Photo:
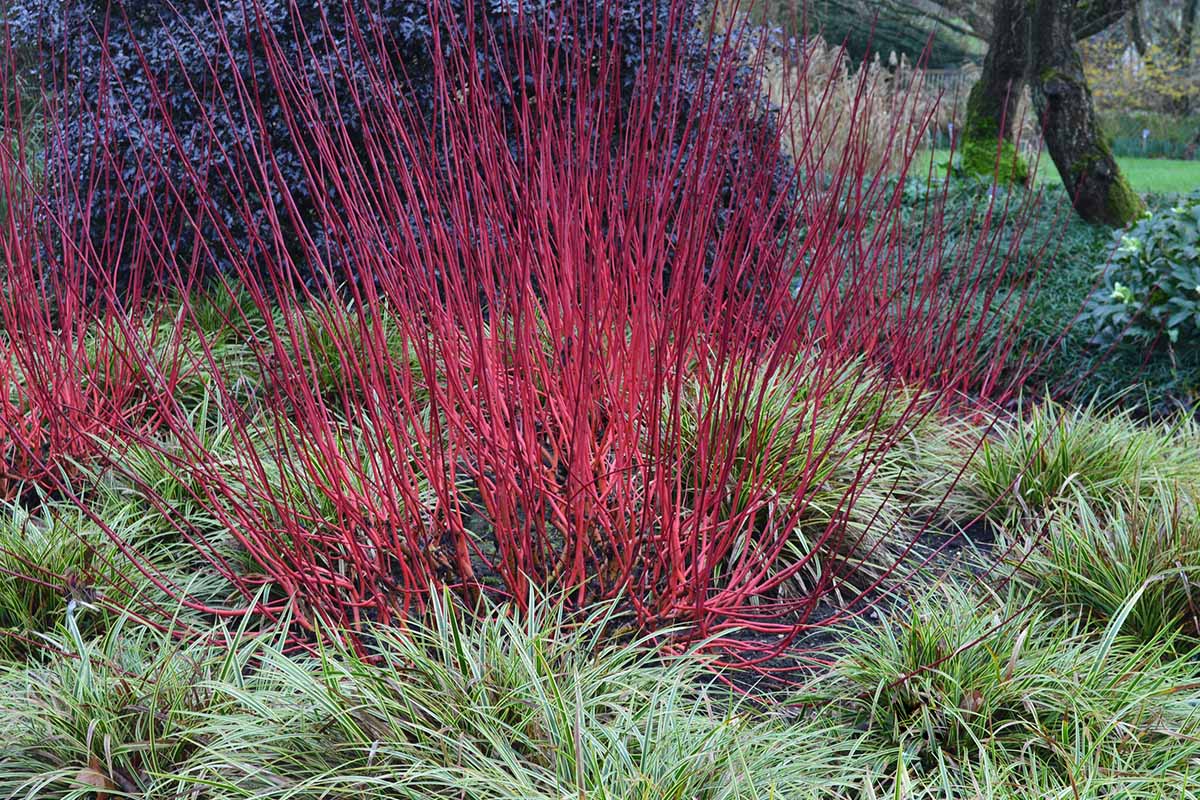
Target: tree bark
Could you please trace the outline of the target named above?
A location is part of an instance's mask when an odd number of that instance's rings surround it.
[[[1139,56],[1144,59],[1148,51],[1148,44],[1146,39],[1141,17],[1141,11],[1140,2],[1131,9],[1127,18],[1130,38]]]
[[[1194,34],[1200,0],[1186,0],[1182,11],[1179,38],[1177,42],[1176,55],[1180,69],[1190,72],[1192,61],[1192,54],[1194,39]],[[1190,98],[1186,95],[1179,99],[1175,109],[1180,116],[1187,116],[1191,110]]]
[[[1069,0],[1038,0],[1032,14],[1030,58],[1032,98],[1042,127],[1045,143],[1071,197],[1076,210],[1086,221],[1122,226],[1136,218],[1145,207],[1121,174],[1096,120],[1090,91],[1086,82],[1081,58],[1075,46],[1073,23],[1073,3]]]
[[[999,159],[1001,180],[1025,183],[1029,171],[1019,158],[1012,142],[1012,133],[1018,105],[1024,88],[1029,57],[1028,17],[1024,8],[1024,0],[996,0],[993,10],[992,37],[979,79],[972,88],[968,98],[961,150],[964,170],[971,174],[993,175]]]

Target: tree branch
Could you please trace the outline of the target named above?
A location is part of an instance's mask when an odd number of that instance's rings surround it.
[[[1138,5],[1139,0],[1076,0],[1072,30],[1077,41],[1089,38],[1105,30],[1122,19]]]

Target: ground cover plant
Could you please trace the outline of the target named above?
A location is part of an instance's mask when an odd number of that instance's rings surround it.
[[[1152,638],[1165,631],[1178,631],[1184,647],[1198,635],[1196,602],[1193,593],[1197,513],[1193,505],[1195,494],[1161,487],[1148,498],[1126,497],[1107,515],[1090,504],[1076,500],[1069,509],[1051,523],[1044,546],[1023,565],[1033,582],[1050,590],[1054,601],[1083,610],[1084,615],[1101,624],[1125,613],[1124,629],[1133,635]]]
[[[1196,479],[1189,422],[1142,428],[1129,413],[1028,402],[1017,390],[1040,360],[1019,337],[1039,299],[1024,232],[1031,202],[994,192],[963,227],[946,211],[959,197],[894,177],[853,131],[877,118],[865,96],[849,102],[842,159],[828,158],[829,128],[795,124],[787,109],[837,116],[842,106],[773,102],[762,87],[765,39],[746,24],[706,25],[689,3],[579,6],[574,14],[441,2],[374,15],[261,3],[195,7],[134,19],[119,8],[88,30],[96,83],[74,88],[48,79],[39,100],[36,147],[18,97],[6,95],[5,131],[29,144],[0,153],[8,209],[2,233],[0,563],[0,797],[1016,797],[1191,796],[1196,734],[1191,585]],[[897,113],[888,150],[903,168],[915,156],[916,107]]]
[[[1152,286],[1156,278],[1134,253],[1120,253],[1120,238],[1128,233],[1090,225],[1073,216],[1063,188],[1046,184],[1033,193],[1001,187],[960,174],[944,179],[909,178],[904,194],[909,210],[904,213],[906,236],[918,240],[931,194],[940,206],[949,234],[941,245],[950,248],[969,246],[971,237],[985,219],[997,237],[997,251],[1009,253],[1008,279],[1035,283],[1027,291],[1020,337],[1013,347],[1036,363],[1027,374],[1026,391],[1044,392],[1079,405],[1118,403],[1142,416],[1168,417],[1193,409],[1200,384],[1200,364],[1195,347],[1174,347],[1165,331],[1148,347],[1148,340],[1127,334],[1135,332],[1129,320],[1136,307],[1111,296],[1117,270],[1130,273],[1129,281]],[[1172,194],[1146,196],[1152,217],[1167,225],[1187,198]],[[1157,260],[1166,282],[1183,289],[1171,276],[1170,260]],[[1186,291],[1170,305],[1154,306],[1162,310],[1187,302]],[[1115,327],[1110,322],[1123,313],[1125,320]],[[1186,246],[1186,235],[1180,237],[1180,246]]]
[[[988,506],[990,515],[1008,516],[1009,520],[1041,516],[1053,511],[1058,501],[1080,496],[1092,507],[1107,510],[1125,496],[1152,496],[1164,488],[1181,486],[1191,488],[1200,485],[1200,470],[1192,451],[1196,438],[1195,424],[1186,417],[1161,424],[1138,426],[1127,413],[1095,406],[1067,408],[1050,401],[1027,404],[1012,420],[999,423],[969,466],[973,480],[965,484],[980,493],[980,501]]]
[[[891,753],[910,778],[903,791],[915,796],[974,797],[1034,796],[1039,797],[1162,797],[1194,794],[1194,745],[1189,741],[1196,718],[1190,703],[1178,696],[1191,682],[1192,663],[1170,660],[1171,635],[1163,633],[1142,644],[1113,637],[1120,621],[1103,636],[1084,635],[1077,621],[1046,612],[1022,594],[984,600],[951,585],[918,601],[902,619],[857,633],[830,672],[830,685],[818,689],[838,699],[827,706],[833,718],[862,728],[878,754]]]
[[[607,605],[574,615],[546,598],[530,597],[519,617],[509,608],[463,608],[443,596],[408,631],[382,630],[369,655],[337,648],[310,655],[287,654],[282,636],[268,636],[226,648],[231,632],[193,641],[118,620],[101,638],[55,637],[65,654],[29,664],[7,664],[0,676],[8,737],[0,749],[0,790],[6,797],[171,796],[220,797],[535,797],[588,796],[629,798],[1102,797],[1195,797],[1195,687],[1190,659],[1166,657],[1173,641],[1160,636],[1146,643],[1087,633],[1072,619],[1027,606],[1019,595],[1003,601],[947,588],[888,624],[859,630],[823,678],[764,707],[705,679],[707,659],[691,654],[666,659],[640,642],[610,638],[613,626],[627,623]]]
[[[65,797],[81,791],[213,797],[333,797],[359,795],[410,797],[559,797],[564,789],[601,797],[737,797],[775,791],[809,796],[855,778],[821,774],[848,746],[820,742],[814,728],[805,743],[777,724],[751,718],[744,704],[710,695],[714,717],[693,704],[708,693],[696,686],[700,660],[657,661],[648,650],[603,639],[610,607],[575,619],[536,598],[521,621],[493,608],[472,619],[447,600],[435,601],[429,622],[405,635],[385,633],[377,645],[381,660],[365,661],[346,651],[295,660],[283,654],[279,641],[266,639],[229,650],[118,627],[94,645],[97,669],[83,674],[70,659],[6,676],[6,718],[16,725],[0,787],[6,797]]]

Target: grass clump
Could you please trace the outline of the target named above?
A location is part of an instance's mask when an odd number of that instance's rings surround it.
[[[1191,436],[1191,422],[1142,426],[1126,412],[1108,412],[1094,404],[1073,409],[1048,401],[1027,406],[1025,412],[997,425],[993,436],[985,442],[969,467],[970,479],[967,483],[992,519],[1013,526],[1019,522],[1041,519],[1065,498],[1080,496],[1101,511],[1112,508],[1126,495],[1152,496],[1161,486],[1178,484],[1191,490],[1200,484],[1200,467],[1186,442]]]
[[[617,622],[608,606],[576,619],[536,600],[523,620],[498,609],[473,620],[449,603],[436,604],[429,624],[404,637],[385,632],[380,641],[381,665],[374,666],[347,655],[325,664],[335,685],[353,687],[344,702],[363,711],[351,734],[363,751],[381,739],[376,758],[398,762],[418,757],[412,773],[436,796],[556,798],[566,796],[626,798],[688,798],[810,796],[835,787],[846,744],[819,737],[814,729],[788,730],[717,691],[703,689],[699,680],[702,663],[694,658],[662,660],[642,642],[625,642],[605,634]]]
[[[1076,497],[1048,524],[1045,537],[1021,564],[1020,575],[1048,601],[1078,611],[1101,626],[1123,616],[1122,632],[1149,642],[1164,635],[1180,633],[1194,642],[1200,635],[1200,519],[1194,499],[1163,486],[1150,498],[1134,496],[1119,499],[1107,513],[1101,513],[1084,498]]]
[[[826,695],[835,724],[855,724],[882,765],[901,763],[907,778],[937,797],[1088,796],[1163,797],[1190,782],[1198,719],[1191,661],[1166,658],[1175,643],[1166,635],[1140,645],[1117,637],[1115,629],[1094,637],[1067,618],[1055,617],[1017,597],[1004,602],[981,601],[963,590],[944,587],[880,626],[857,632],[845,642],[845,653],[832,670]]]
[[[351,307],[339,309],[318,303],[312,303],[296,313],[288,325],[289,335],[294,337],[294,344],[289,342],[289,355],[323,393],[332,396],[341,394],[357,399],[372,384],[367,376],[374,374],[386,375],[391,379],[405,371],[413,373],[414,379],[423,380],[412,345],[401,324],[401,318],[385,306],[374,310]],[[422,389],[419,394],[423,397],[428,393]]]
[[[922,520],[930,515],[958,516],[957,495],[952,491],[961,473],[961,452],[951,445],[978,434],[945,418],[931,398],[914,389],[883,378],[862,361],[836,365],[823,364],[809,355],[776,372],[737,370],[728,383],[749,381],[752,389],[732,392],[745,406],[735,407],[722,397],[723,387],[691,385],[682,403],[680,439],[685,480],[698,487],[714,481],[699,472],[711,460],[703,454],[733,451],[724,514],[738,514],[766,495],[782,509],[799,509],[788,548],[794,560],[805,565],[795,577],[796,585],[807,589],[832,576],[839,581],[859,575],[873,578],[893,572],[911,550]]]
[[[173,648],[169,639],[132,626],[116,625],[98,642],[85,644],[82,639],[60,642],[67,655],[43,667],[12,671],[3,677],[4,697],[0,704],[10,738],[0,785],[0,796],[30,798],[80,798],[112,792],[130,796],[183,796],[187,785],[178,778],[205,743],[196,726],[198,715],[226,713],[232,709],[217,703],[209,682],[220,663],[211,647]],[[231,657],[225,674],[231,677],[238,660]]]
[[[505,608],[488,608],[473,616],[443,600],[436,602],[430,618],[405,633],[382,630],[371,658],[330,650],[317,656],[287,655],[281,641],[269,637],[227,649],[202,640],[180,645],[142,628],[116,627],[95,644],[79,643],[84,659],[62,658],[43,668],[12,669],[5,677],[0,710],[13,733],[4,755],[0,796],[27,798],[79,798],[96,789],[148,797],[297,798],[375,797],[428,798],[636,798],[837,797],[860,780],[859,763],[844,742],[811,725],[788,726],[700,683],[698,659],[661,659],[639,642],[623,642],[607,635],[615,620],[610,606],[576,618],[538,600],[522,618]]]
[[[77,509],[55,505],[35,514],[14,503],[0,504],[0,660],[29,657],[44,647],[43,636],[62,630],[63,614],[72,591],[90,595],[112,590],[125,581],[118,568],[119,562],[110,541]],[[94,631],[94,617],[84,626]]]
[[[739,699],[705,678],[705,659],[663,656],[649,639],[630,641],[612,604],[576,614],[533,596],[522,614],[512,607],[483,605],[472,612],[437,594],[426,617],[405,629],[378,628],[366,653],[339,647],[294,653],[283,634],[252,637],[217,626],[201,637],[181,637],[120,620],[92,640],[73,627],[52,638],[62,656],[0,668],[0,715],[9,737],[0,747],[0,797],[82,799],[100,792],[112,796],[220,798],[629,798],[640,799],[821,798],[1193,797],[1189,774],[1198,753],[1193,655],[1179,655],[1169,634],[1141,644],[1119,635],[1119,624],[1097,634],[1018,597],[997,603],[947,586],[879,625],[847,631],[832,668],[799,696],[766,706]],[[94,612],[77,606],[76,620]]]

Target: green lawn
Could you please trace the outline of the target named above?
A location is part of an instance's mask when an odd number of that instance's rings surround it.
[[[1200,188],[1200,160],[1189,161],[1126,157],[1118,157],[1118,163],[1134,188],[1142,193],[1186,193]],[[932,154],[939,173],[949,157],[949,150],[925,151],[913,164],[913,174],[921,174],[927,167],[927,159]],[[1036,179],[1040,183],[1059,180],[1058,172],[1048,154],[1043,153],[1037,165]]]
[[[1175,192],[1186,193],[1200,188],[1200,161],[1188,161],[1141,158],[1119,158],[1118,162],[1133,186],[1138,190],[1144,192]]]

